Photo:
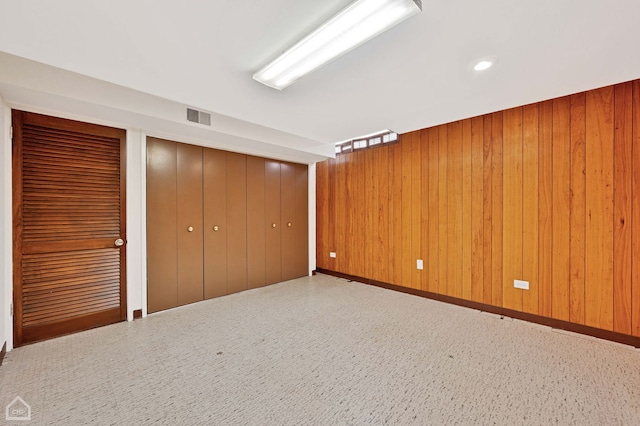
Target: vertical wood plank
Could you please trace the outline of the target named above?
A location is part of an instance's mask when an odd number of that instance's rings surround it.
[[[626,334],[632,334],[632,316],[631,312],[632,296],[632,236],[631,232],[632,222],[632,161],[633,115],[633,82],[614,85],[614,115],[615,119],[614,146],[614,251],[613,255],[614,267],[614,287],[613,291],[614,299],[614,331]]]
[[[396,271],[394,258],[397,256],[396,232],[396,210],[395,206],[398,195],[395,186],[395,161],[397,145],[392,145],[388,147],[388,165],[387,169],[388,173],[389,191],[389,195],[388,199],[389,207],[388,232],[389,239],[388,274],[389,283],[396,283]]]
[[[483,302],[487,304],[491,304],[493,300],[492,293],[493,289],[492,270],[492,252],[493,226],[492,221],[493,207],[492,158],[492,115],[488,114],[483,117],[483,220]]]
[[[421,289],[423,270],[418,270],[416,263],[417,259],[423,259],[422,250],[422,230],[421,226],[422,222],[422,209],[421,196],[422,180],[421,176],[422,170],[421,162],[422,160],[420,131],[412,132],[410,161],[411,161],[411,214],[411,255],[408,261],[408,266],[411,272],[411,287],[417,289]]]
[[[570,215],[570,101],[568,97],[553,99],[552,178],[553,182],[552,205],[553,212],[552,231],[552,315],[556,319],[569,320],[569,271]]]
[[[503,159],[504,163],[503,174],[503,250],[503,307],[510,309],[522,311],[522,290],[514,288],[514,279],[522,280],[523,248],[523,193],[523,168],[522,107],[504,110],[503,131]]]
[[[534,104],[523,107],[523,241],[523,261],[522,278],[530,282],[529,291],[522,291],[522,308],[524,312],[537,314],[539,306],[539,281],[538,277],[539,269],[539,230],[538,226],[539,198],[539,104]]]
[[[484,193],[483,184],[483,153],[484,149],[483,144],[484,121],[482,117],[476,117],[471,120],[471,300],[478,302],[483,302],[483,293],[484,289],[483,272],[484,257],[483,254],[484,236],[483,231],[483,197]]]
[[[447,294],[447,272],[449,267],[447,259],[448,217],[448,177],[447,172],[448,162],[447,164],[448,157],[447,153],[448,139],[447,125],[438,126],[439,133],[438,137],[439,149],[439,176],[438,180],[439,186],[438,197],[439,219],[438,235],[439,247],[438,254],[439,264],[438,293],[443,294]]]
[[[428,135],[429,139],[429,203],[428,201],[430,215],[429,220],[429,251],[430,255],[428,260],[429,266],[429,286],[428,290],[434,293],[438,293],[440,288],[439,283],[439,265],[440,247],[439,243],[440,227],[440,220],[439,213],[440,209],[439,196],[439,178],[440,174],[439,169],[439,127],[434,127],[429,129]]]
[[[336,224],[338,216],[337,205],[337,168],[338,158],[330,158],[327,165],[328,173],[328,205],[327,209],[329,214],[326,220],[328,230],[327,231],[327,251],[324,255],[326,260],[327,269],[335,271],[337,270],[336,258],[330,258],[330,252],[336,252],[337,248],[336,233]]]
[[[364,161],[365,175],[363,179],[365,202],[364,208],[365,226],[365,254],[361,260],[364,264],[364,277],[373,278],[378,275],[377,266],[373,260],[375,256],[375,240],[378,232],[376,228],[378,219],[377,210],[377,198],[378,188],[374,173],[376,154],[376,150],[366,150],[364,157]]]
[[[614,127],[613,118],[613,86],[587,92],[586,101],[586,167],[587,171],[586,180],[587,233],[586,258],[586,279],[585,294],[586,300],[585,323],[590,326],[613,330],[613,176]]]
[[[400,263],[401,272],[401,282],[403,286],[408,287],[412,286],[413,277],[412,276],[415,269],[415,260],[411,260],[412,254],[412,228],[413,224],[412,217],[412,149],[414,132],[402,136],[400,144],[402,147],[402,161],[401,166],[402,174],[401,221],[402,225]]]
[[[472,252],[472,207],[471,203],[472,193],[472,157],[471,134],[471,119],[467,119],[462,122],[462,205],[461,214],[462,212],[462,242],[461,247],[463,251],[462,256],[462,297],[467,300],[472,300],[472,282],[471,278]]]
[[[342,154],[336,158],[336,214],[334,218],[336,248],[335,268],[337,272],[346,272],[346,260],[348,255],[346,246],[348,213],[348,206],[346,192],[346,187],[347,181],[346,170],[348,159],[350,154]]]
[[[351,252],[349,273],[360,277],[365,276],[364,265],[365,265],[366,247],[365,214],[365,191],[364,187],[365,181],[364,161],[365,151],[358,151],[353,154],[354,161],[353,161],[351,178],[353,189],[351,196],[352,201],[351,216],[351,225],[353,238],[350,239],[351,243]]]
[[[632,264],[632,334],[635,336],[640,336],[640,233],[640,80],[633,81],[633,105],[632,158],[632,218],[632,252],[634,257]]]
[[[570,208],[570,266],[569,299],[570,305],[569,320],[576,323],[583,324],[585,319],[584,303],[585,265],[586,207],[585,202],[585,141],[586,97],[585,93],[571,95],[570,105],[571,125],[570,133],[571,147],[571,157],[570,161],[571,173]]]
[[[386,145],[375,149],[379,156],[378,160],[379,168],[378,166],[377,177],[379,189],[378,204],[378,214],[379,218],[378,227],[379,232],[378,237],[378,246],[376,249],[378,254],[379,280],[385,282],[389,282],[390,246],[389,240],[390,212],[390,208],[389,199],[390,195],[389,182],[389,149]]]
[[[344,254],[338,263],[342,265],[340,272],[353,274],[352,265],[354,252],[353,254],[354,241],[357,237],[354,234],[354,206],[355,202],[354,197],[354,187],[355,183],[353,173],[355,157],[355,153],[351,152],[342,156],[344,161],[344,189],[343,193],[344,213],[344,227],[343,250]]]
[[[553,100],[539,103],[539,208],[538,212],[539,232],[538,278],[539,282],[538,309],[539,314],[548,317],[552,316],[552,233],[553,183],[553,154]]]
[[[447,172],[447,288],[447,294],[456,297],[462,297],[462,176],[462,123],[459,121],[447,125],[448,129]]]
[[[502,272],[503,266],[502,260],[503,246],[503,216],[502,216],[503,204],[503,112],[497,112],[492,114],[492,127],[491,132],[492,154],[492,242],[491,246],[492,252],[491,256],[492,268],[492,303],[496,306],[502,306],[503,298]]]
[[[328,171],[328,160],[316,163],[316,207],[317,211],[316,220],[316,267],[324,269],[329,269],[329,265],[327,261],[329,252],[328,243],[329,212],[328,187],[329,180]],[[258,160],[248,160],[248,170],[252,170],[249,164]],[[264,181],[264,166],[261,174],[263,183]],[[249,182],[253,181],[249,175],[248,177]],[[250,278],[250,285],[254,281]],[[264,183],[262,193],[264,194]]]
[[[390,232],[390,242],[393,244],[390,249],[390,278],[392,284],[402,285],[402,262],[403,258],[402,253],[403,248],[402,239],[403,235],[402,210],[403,184],[402,186],[402,156],[403,144],[401,142],[390,146],[390,172],[392,172],[390,179],[390,211],[391,215]]]
[[[429,290],[430,269],[430,261],[431,253],[429,249],[430,242],[429,238],[430,230],[430,208],[430,191],[429,180],[430,168],[429,129],[423,129],[420,133],[421,155],[421,191],[420,195],[421,213],[421,222],[420,226],[421,232],[421,251],[424,268],[422,272],[421,289],[427,291]]]

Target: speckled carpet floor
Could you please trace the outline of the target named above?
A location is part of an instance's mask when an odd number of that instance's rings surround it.
[[[634,348],[467,309],[326,276],[304,278],[163,312],[129,323],[122,323],[19,348],[7,354],[0,372],[0,405],[4,422],[4,407],[19,394],[32,408],[32,421],[7,423],[30,425],[141,425],[154,424],[183,425],[640,425],[640,350]]]

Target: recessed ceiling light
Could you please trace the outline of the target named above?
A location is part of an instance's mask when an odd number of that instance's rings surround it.
[[[477,62],[475,66],[474,65],[474,70],[478,71],[482,71],[487,69],[491,67],[493,64],[493,62],[486,60],[482,60],[478,62]]]
[[[495,65],[498,61],[498,57],[494,55],[484,56],[477,59],[469,65],[469,68],[478,71],[483,71],[488,69]]]

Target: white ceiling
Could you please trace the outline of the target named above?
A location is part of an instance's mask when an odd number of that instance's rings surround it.
[[[226,133],[238,138],[242,151],[253,151],[243,146],[240,139],[262,145],[262,150],[281,149],[283,157],[296,158],[290,150],[314,155],[298,158],[307,162],[332,153],[331,143],[388,128],[400,133],[640,77],[640,24],[640,0],[423,0],[423,12],[280,92],[253,81],[252,73],[347,4],[351,0],[280,0],[258,1],[234,0],[114,0],[106,1],[88,0],[28,1],[0,0],[0,57],[0,92],[10,104],[38,104],[38,93],[134,113],[147,116],[140,126],[160,126],[162,120],[176,125],[165,133],[206,139],[208,134],[190,135],[192,126],[180,122],[184,104],[212,112],[222,126],[212,130],[220,140]],[[469,64],[487,54],[500,57],[496,66],[483,74],[471,70]],[[179,106],[179,119],[164,116],[148,105],[155,99],[168,109]],[[57,72],[66,83],[63,87],[41,76]],[[83,90],[71,91],[75,81]]]

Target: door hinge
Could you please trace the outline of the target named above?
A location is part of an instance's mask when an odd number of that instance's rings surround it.
[[[9,134],[10,138],[10,140],[13,140],[13,126],[10,126]]]
[[[13,316],[13,304],[10,304],[10,316]]]

